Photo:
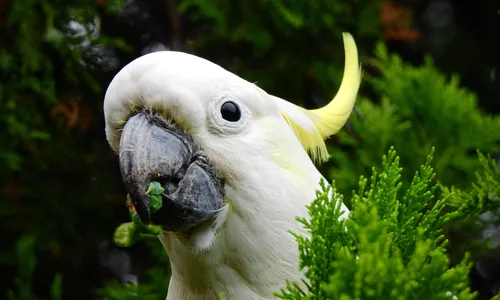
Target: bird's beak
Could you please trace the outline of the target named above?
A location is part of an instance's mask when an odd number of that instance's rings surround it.
[[[122,131],[119,155],[121,174],[137,212],[142,221],[147,224],[152,221],[170,231],[186,232],[200,224],[214,218],[223,205],[224,192],[222,180],[218,178],[213,167],[209,164],[202,151],[195,146],[189,136],[178,128],[175,124],[158,115],[146,111],[142,111],[129,118]],[[165,190],[163,197],[162,209],[151,215],[149,198],[147,191],[151,181],[158,181]]]

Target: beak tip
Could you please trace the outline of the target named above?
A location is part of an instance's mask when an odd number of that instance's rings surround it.
[[[139,217],[144,224],[149,224],[151,220],[150,210],[149,203],[149,196],[144,194],[145,195],[143,195],[139,193],[131,193],[130,195],[134,204],[137,213]]]

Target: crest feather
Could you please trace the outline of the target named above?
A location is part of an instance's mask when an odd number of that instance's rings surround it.
[[[270,95],[278,104],[282,115],[305,149],[310,153],[311,157],[314,161],[322,162],[329,159],[329,154],[327,150],[326,145],[318,129],[310,118],[305,113],[306,110],[300,107],[275,96]]]
[[[303,146],[310,154],[313,160],[321,162],[328,160],[329,156],[324,140],[336,133],[342,128],[350,115],[354,106],[361,81],[362,73],[361,67],[358,62],[358,56],[356,44],[352,36],[348,33],[343,33],[344,46],[345,52],[345,60],[344,75],[339,90],[333,100],[325,106],[321,108],[312,110],[307,110],[277,97],[272,96],[276,101],[284,118],[287,122]]]

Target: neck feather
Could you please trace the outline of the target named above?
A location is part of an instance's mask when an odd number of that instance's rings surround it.
[[[198,247],[193,236],[188,242],[169,233],[160,238],[170,258],[172,270],[168,299],[216,299],[219,293],[225,294],[226,299],[241,299],[241,295],[245,295],[245,299],[273,299],[272,292],[278,292],[285,284],[287,279],[299,282],[303,275],[299,272],[298,249],[295,239],[289,230],[302,234],[306,234],[301,224],[296,221],[296,216],[307,217],[307,205],[314,198],[317,185],[321,176],[314,167],[311,171],[301,174],[300,178],[282,169],[271,178],[258,177],[234,184],[226,184],[227,197],[230,201],[226,219],[222,227],[214,234],[210,244],[205,243],[203,247]],[[208,229],[209,235],[214,233]]]

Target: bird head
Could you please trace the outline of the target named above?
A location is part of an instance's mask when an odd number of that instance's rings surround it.
[[[185,53],[172,51],[161,51],[139,57],[120,70],[110,84],[105,95],[104,106],[107,139],[112,149],[118,154],[122,178],[142,221],[146,223],[152,222],[164,226],[166,232],[190,234],[202,227],[212,231],[222,226],[230,210],[238,212],[242,218],[250,219],[261,212],[263,207],[278,214],[287,212],[288,207],[301,206],[307,202],[286,203],[287,199],[270,200],[287,194],[276,192],[289,188],[300,192],[306,190],[311,201],[319,176],[313,161],[323,162],[328,156],[324,140],[342,127],[351,113],[359,86],[361,75],[355,42],[349,34],[344,34],[345,58],[345,72],[339,91],[333,100],[326,106],[315,110],[307,110],[270,94],[257,86],[205,59]],[[151,181],[158,181],[165,189],[162,209],[152,214],[149,208],[149,197],[146,192]],[[281,201],[285,204],[268,207],[273,201]]]

